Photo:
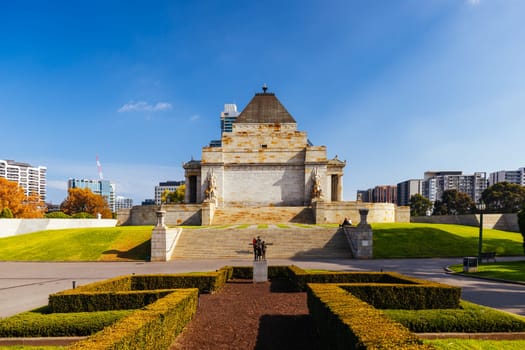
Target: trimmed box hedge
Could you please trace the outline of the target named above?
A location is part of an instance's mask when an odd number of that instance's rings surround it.
[[[319,330],[324,346],[330,349],[434,349],[429,345],[425,345],[416,335],[400,324],[388,318],[380,311],[334,284],[313,284],[308,284],[307,293],[307,300],[310,314]]]
[[[68,348],[72,350],[133,350],[137,349],[152,350],[165,350],[172,344],[175,338],[192,318],[196,312],[198,301],[198,288],[177,290],[140,310],[138,310],[98,333],[86,339],[73,344]]]
[[[201,293],[213,292],[224,285],[233,272],[231,267],[226,267],[213,272],[194,274],[165,274],[143,275],[128,275],[97,282],[49,295],[49,306],[52,312],[77,312],[129,309],[141,308],[165,296],[175,289],[192,288],[198,288]]]
[[[425,309],[450,309],[459,308],[461,295],[461,288],[425,281],[418,285],[388,284],[381,284],[375,283],[363,284],[359,283],[353,284],[337,284],[342,288],[362,300],[370,304],[378,309],[410,309],[414,310]]]
[[[120,319],[132,313],[132,310],[126,310],[95,312],[69,313],[44,313],[37,310],[22,313],[6,318],[0,320],[0,337],[50,337],[73,336],[86,336],[91,335],[114,323]]]
[[[122,292],[94,292],[68,293],[63,294],[57,293],[49,296],[48,306],[53,313],[69,313],[84,312],[117,310],[136,309],[141,308],[158,300],[173,292],[174,288],[167,290],[128,291]]]

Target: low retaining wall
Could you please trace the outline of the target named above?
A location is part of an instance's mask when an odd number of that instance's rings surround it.
[[[359,209],[369,209],[367,220],[370,223],[410,222],[410,207],[399,207],[391,203],[374,203],[351,201],[330,202],[316,201],[311,204],[314,211],[316,224],[331,223],[342,223],[345,217],[349,218],[353,224],[359,223],[360,219]]]
[[[411,222],[418,223],[451,224],[455,224],[469,226],[479,226],[479,214],[468,214],[466,215],[439,215],[425,216],[411,217]],[[513,232],[519,232],[518,220],[517,219],[517,214],[513,213],[509,214],[483,214],[483,228],[490,229],[495,229]]]
[[[165,224],[169,226],[184,225],[201,225],[201,214],[202,204],[176,204],[172,205],[162,205],[162,209],[165,213]],[[157,219],[156,212],[161,210],[161,206],[157,205],[148,205],[144,206],[135,206],[130,209],[122,209],[118,210],[117,215],[118,225],[131,225],[135,226],[144,225],[157,225]]]
[[[57,229],[79,228],[98,227],[115,227],[118,220],[110,219],[44,219],[0,219],[0,238],[12,236],[39,231]]]

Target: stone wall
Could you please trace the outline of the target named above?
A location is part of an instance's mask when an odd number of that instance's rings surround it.
[[[40,231],[47,230],[77,228],[102,227],[115,227],[117,223],[117,220],[111,219],[49,219],[43,218],[41,219],[0,219],[0,237],[5,237]]]
[[[390,203],[369,203],[353,201],[329,202],[317,201],[312,204],[315,218],[317,224],[328,223],[341,223],[345,217],[349,218],[353,224],[359,223],[360,219],[359,209],[368,209],[368,223],[375,223],[402,222],[410,222],[410,212],[408,207],[398,207],[394,204]]]
[[[166,211],[165,220],[166,225],[170,226],[183,225],[201,225],[201,204],[176,204],[172,205],[162,205],[162,210]],[[130,209],[119,210],[117,213],[117,219],[120,225],[132,225],[136,226],[141,225],[156,225],[157,221],[156,211],[160,210],[160,206],[154,205],[150,205],[146,206],[135,206]]]
[[[420,223],[449,224],[455,224],[469,226],[475,226],[479,227],[479,214],[470,214],[466,215],[439,215],[427,216],[411,217],[411,222]],[[496,229],[513,232],[519,232],[518,220],[517,219],[517,214],[483,214],[483,227],[489,229]]]

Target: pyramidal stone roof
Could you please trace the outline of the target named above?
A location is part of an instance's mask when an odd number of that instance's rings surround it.
[[[237,118],[234,123],[296,123],[295,119],[290,114],[273,93],[266,92],[266,88],[263,88],[264,93],[256,93],[255,95],[249,103],[240,114]]]

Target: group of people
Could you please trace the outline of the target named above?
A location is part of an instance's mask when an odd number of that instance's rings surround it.
[[[266,246],[266,245],[265,241],[261,240],[259,235],[256,239],[255,236],[252,241],[254,256],[254,260],[265,260]]]

